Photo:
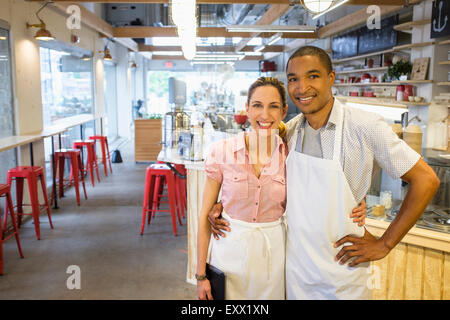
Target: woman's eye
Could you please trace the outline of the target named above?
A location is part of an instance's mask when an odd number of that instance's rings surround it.
[[[271,105],[272,108],[277,108],[277,109],[281,107],[278,105]]]
[[[253,107],[258,108],[262,106],[259,104],[254,104]]]

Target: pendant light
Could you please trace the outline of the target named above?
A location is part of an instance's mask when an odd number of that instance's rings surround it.
[[[305,8],[305,9],[314,14],[316,14],[324,11],[330,8],[334,1],[332,0],[302,0],[302,3]]]
[[[50,2],[51,1],[46,1],[36,13],[36,16],[40,22],[39,24],[32,24],[26,23],[27,28],[39,28],[34,37],[37,40],[47,41],[54,40],[54,38],[51,34],[46,28],[46,24],[43,21],[39,16],[39,12],[45,8]]]

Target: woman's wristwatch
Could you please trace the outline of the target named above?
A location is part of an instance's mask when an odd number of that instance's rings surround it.
[[[207,275],[205,274],[201,275],[195,274],[196,281],[197,280],[203,280],[207,279]]]

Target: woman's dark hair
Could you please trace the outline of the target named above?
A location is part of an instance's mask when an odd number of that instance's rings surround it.
[[[271,86],[275,87],[278,91],[281,97],[283,111],[286,106],[286,90],[284,85],[281,81],[276,78],[272,77],[260,77],[251,85],[248,91],[248,95],[247,102],[249,105],[251,97],[256,89],[256,88],[264,86]]]
[[[286,65],[286,71],[290,61],[295,58],[298,57],[309,55],[318,57],[321,62],[328,72],[329,73],[333,70],[332,63],[330,58],[326,51],[320,48],[313,46],[303,46],[296,50],[290,57]]]

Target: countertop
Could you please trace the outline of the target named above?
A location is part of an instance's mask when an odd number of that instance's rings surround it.
[[[186,169],[193,170],[204,170],[204,162],[203,160],[199,161],[194,161],[186,160],[180,157],[177,152],[177,148],[175,147],[176,148],[166,149],[162,149],[158,155],[157,160],[160,161],[168,162],[176,164],[180,164],[185,165]]]

